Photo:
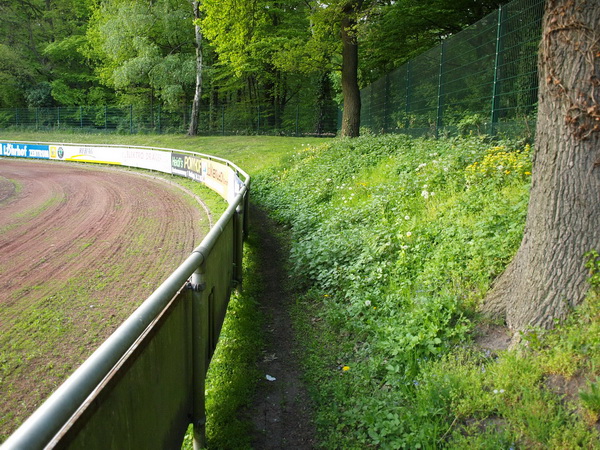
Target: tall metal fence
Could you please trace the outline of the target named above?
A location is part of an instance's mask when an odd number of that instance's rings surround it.
[[[361,125],[377,133],[405,133],[413,135],[432,135],[475,132],[495,134],[502,133],[513,136],[531,136],[534,132],[536,118],[538,81],[537,74],[537,55],[541,32],[541,21],[545,0],[514,0],[461,32],[446,39],[442,43],[401,66],[361,91],[362,110]]]
[[[178,109],[166,109],[160,106],[87,106],[65,107],[13,108],[0,108],[0,129],[10,128],[44,130],[62,130],[92,132],[115,132],[130,134],[149,132],[156,133],[184,133],[188,130],[192,106],[186,105]],[[266,134],[303,136],[308,135],[335,135],[337,128],[337,108],[333,104],[321,110],[302,104],[291,104],[278,109],[268,105],[260,105],[238,102],[225,105],[203,105],[200,112],[199,133],[207,135]]]

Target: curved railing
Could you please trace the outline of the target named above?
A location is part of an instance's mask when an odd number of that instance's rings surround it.
[[[75,448],[98,449],[179,448],[190,422],[194,427],[194,449],[204,445],[204,381],[209,362],[214,351],[232,289],[242,281],[242,244],[247,231],[247,213],[250,176],[227,160],[197,153],[168,149],[98,145],[15,142],[0,142],[0,156],[100,163],[143,168],[188,177],[205,184],[227,200],[230,205],[198,247],[142,304],[2,445],[2,449]]]

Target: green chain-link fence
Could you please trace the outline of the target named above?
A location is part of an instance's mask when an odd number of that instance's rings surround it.
[[[41,130],[78,130],[86,132],[102,132],[141,133],[145,132],[162,133],[186,133],[189,126],[191,110],[190,106],[183,107],[178,110],[167,110],[159,106],[81,106],[75,107],[4,108],[0,110],[0,128],[23,128]],[[199,134],[213,135],[252,134],[310,135],[334,136],[337,129],[338,111],[333,103],[319,110],[302,104],[288,105],[276,112],[271,106],[235,103],[226,105],[212,106],[206,105],[200,109]]]
[[[466,29],[393,71],[361,91],[362,110],[361,125],[376,133],[405,133],[413,135],[432,135],[476,132],[493,134],[502,133],[512,136],[532,136],[534,132],[537,107],[537,55],[541,32],[541,20],[545,0],[515,0]]]

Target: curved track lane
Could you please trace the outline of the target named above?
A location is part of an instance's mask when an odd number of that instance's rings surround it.
[[[113,169],[49,162],[0,159],[0,398],[0,436],[6,436],[26,417],[185,259],[207,231],[209,220],[194,199],[177,188],[159,180]]]

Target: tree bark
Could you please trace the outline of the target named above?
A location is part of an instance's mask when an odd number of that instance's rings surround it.
[[[483,311],[494,316],[504,318],[511,329],[524,331],[529,326],[552,327],[556,321],[565,318],[571,308],[581,303],[588,288],[586,281],[587,275],[584,265],[584,253],[600,247],[600,5],[597,0],[547,0],[539,60],[539,105],[531,191],[524,237],[515,258],[494,284],[483,306]]]
[[[358,85],[358,45],[355,28],[356,26],[356,14],[362,6],[363,0],[351,0],[344,5],[342,9],[341,29],[342,49],[342,71],[341,76],[342,91],[344,103],[341,133],[342,137],[355,137],[359,136],[361,103],[359,86]]]
[[[191,1],[194,12],[194,26],[195,36],[196,58],[196,75],[195,92],[193,101],[189,127],[187,135],[194,136],[198,134],[199,122],[199,113],[202,88],[202,71],[203,67],[202,42],[202,35],[199,23],[198,22],[200,18],[200,0],[193,0]]]

